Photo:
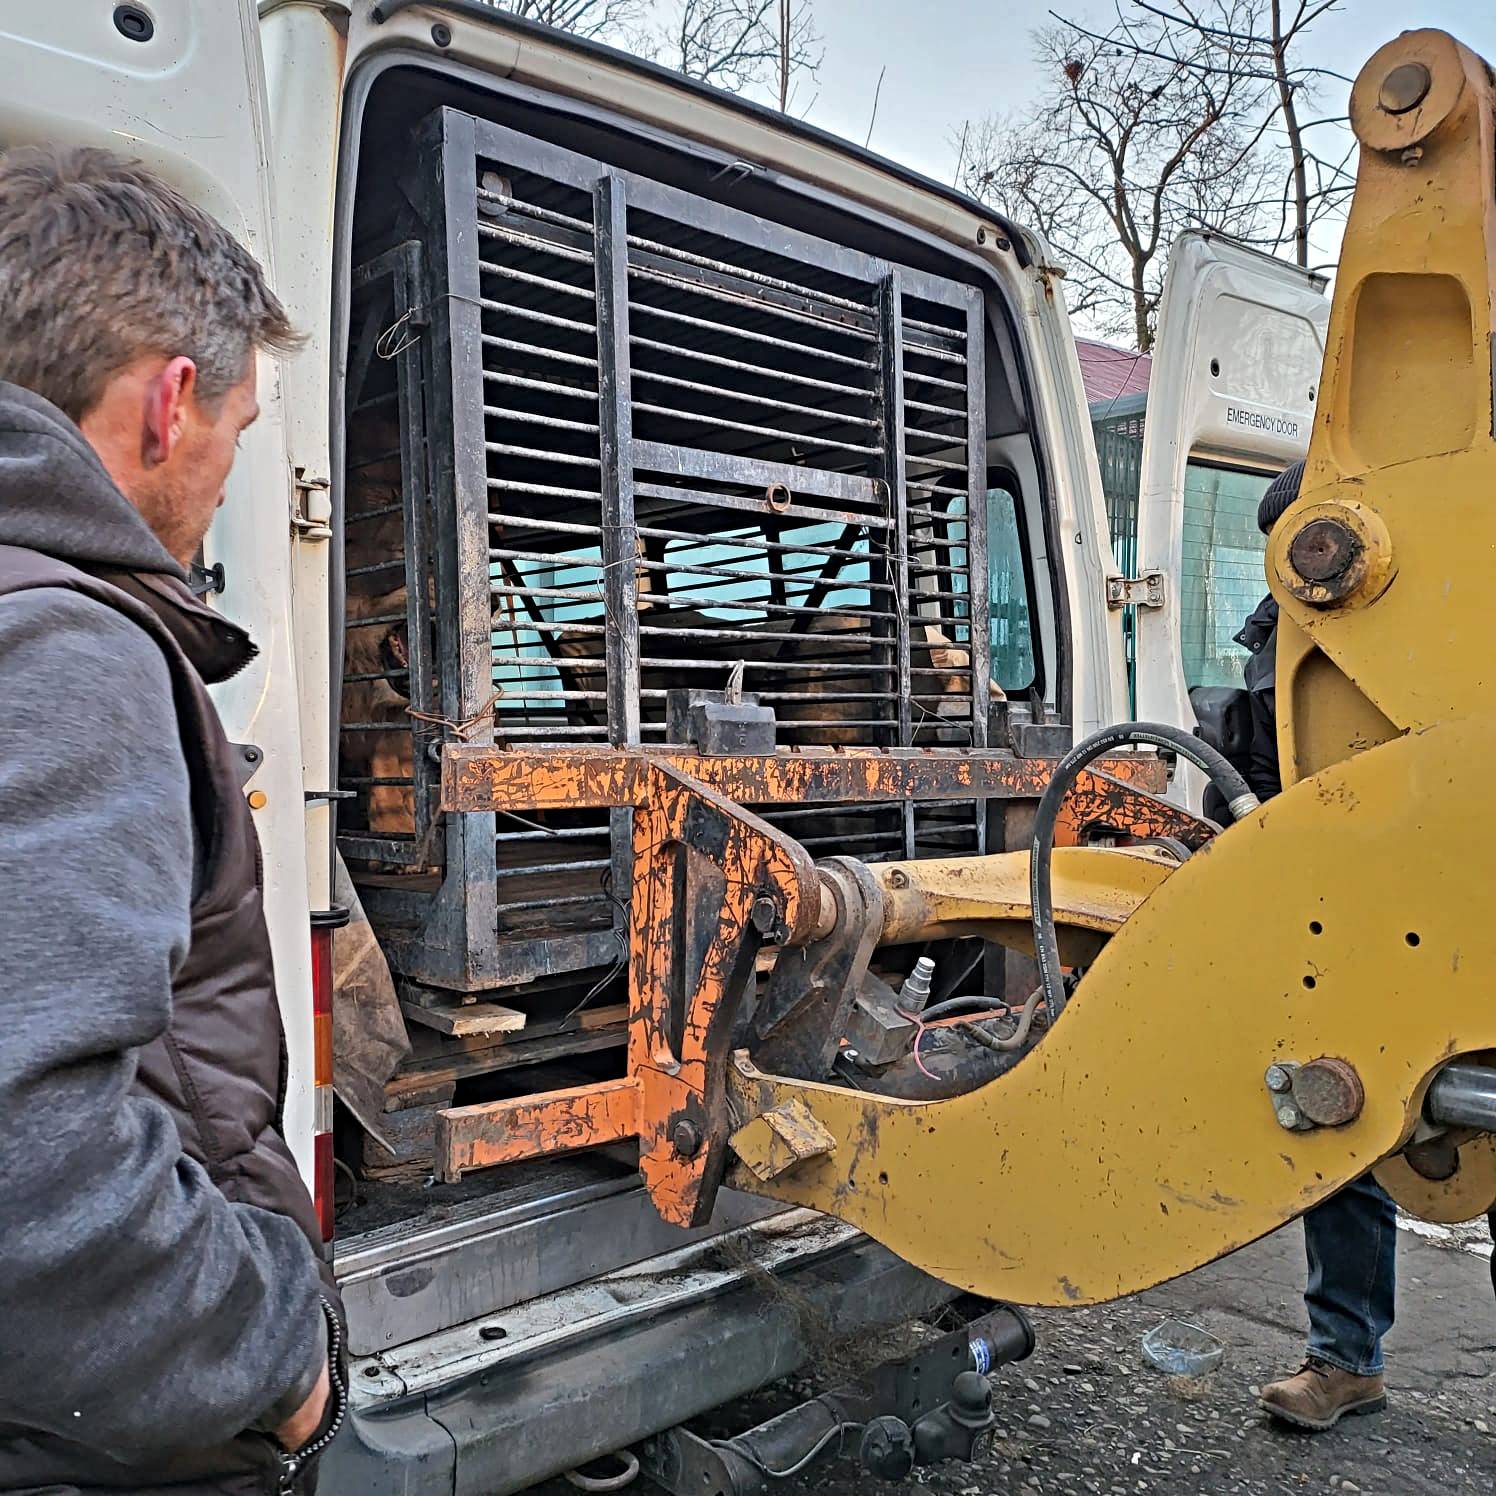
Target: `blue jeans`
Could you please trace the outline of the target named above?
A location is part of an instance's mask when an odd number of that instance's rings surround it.
[[[1370,1175],[1352,1183],[1307,1213],[1303,1218],[1309,1271],[1305,1300],[1310,1326],[1309,1355],[1339,1368],[1364,1377],[1383,1373],[1382,1338],[1394,1321],[1396,1214],[1392,1200]]]

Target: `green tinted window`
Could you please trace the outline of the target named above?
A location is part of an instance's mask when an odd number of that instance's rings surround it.
[[[1025,567],[1015,496],[1005,487],[988,489],[988,526],[991,657],[991,677],[1010,694],[1026,691],[1036,678],[1031,617]]]
[[[1240,686],[1246,654],[1233,638],[1243,621],[1267,591],[1263,558],[1266,540],[1256,525],[1257,506],[1272,476],[1244,472],[1191,461],[1187,467],[1184,501],[1182,565],[1180,578],[1182,651],[1187,686]]]

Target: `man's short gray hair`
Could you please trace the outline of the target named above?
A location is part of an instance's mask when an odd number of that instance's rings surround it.
[[[256,260],[224,227],[139,164],[99,148],[18,147],[0,155],[0,377],[46,397],[77,422],[97,403],[111,378],[142,356],[188,357],[197,365],[197,397],[211,407],[245,376],[254,350],[291,351],[301,342]]]

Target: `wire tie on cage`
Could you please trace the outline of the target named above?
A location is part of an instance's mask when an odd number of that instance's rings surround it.
[[[380,334],[375,346],[376,355],[383,360],[391,361],[418,342],[419,333],[407,327],[418,308],[408,308]],[[401,328],[407,329],[402,335]]]
[[[496,704],[505,693],[503,686],[498,686],[482,707],[465,719],[455,719],[436,714],[425,713],[412,707],[406,707],[407,715],[415,719],[447,728],[460,741],[466,741],[478,730],[491,722]]]
[[[408,308],[381,333],[375,345],[375,355],[386,361],[393,360],[416,343],[427,322],[428,303]],[[483,309],[484,304],[481,298],[474,298],[454,292],[446,292],[445,300],[460,302]],[[401,336],[401,329],[408,324],[408,330]]]

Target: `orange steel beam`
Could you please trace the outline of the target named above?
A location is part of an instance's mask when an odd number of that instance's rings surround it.
[[[640,777],[656,764],[710,787],[740,805],[855,801],[892,802],[916,799],[1039,798],[1053,773],[1054,760],[1018,758],[1009,753],[965,750],[791,750],[765,755],[703,755],[687,749],[587,748],[506,749],[450,743],[443,747],[442,808],[452,812],[632,805],[640,801]],[[1154,756],[1124,755],[1103,762],[1105,774],[1157,794],[1165,788],[1166,765]]]
[[[437,1112],[436,1154],[440,1177],[448,1183],[459,1179],[464,1172],[628,1139],[638,1134],[640,1111],[640,1086],[637,1078],[627,1078],[514,1099],[445,1109]]]
[[[728,1108],[727,1076],[734,1025],[744,998],[756,980],[755,962],[762,945],[800,945],[813,937],[820,911],[820,886],[811,857],[800,845],[716,792],[661,765],[651,763],[633,819],[633,877],[630,929],[631,1020],[628,1066],[641,1085],[640,1172],[661,1217],[686,1227],[706,1224],[725,1168],[731,1124]]]
[[[714,790],[739,806],[782,803],[897,802],[911,800],[1039,798],[1052,775],[1054,760],[1018,758],[1007,752],[960,750],[793,750],[764,755],[704,755],[688,750],[624,748],[513,750],[450,743],[443,748],[441,806],[450,813],[639,805],[650,767],[664,768]],[[1203,822],[1157,797],[1166,788],[1166,765],[1153,755],[1120,755],[1083,774],[1067,800],[1061,823],[1075,834],[1090,824],[1106,824],[1136,836],[1174,835],[1195,844],[1209,830]]]

